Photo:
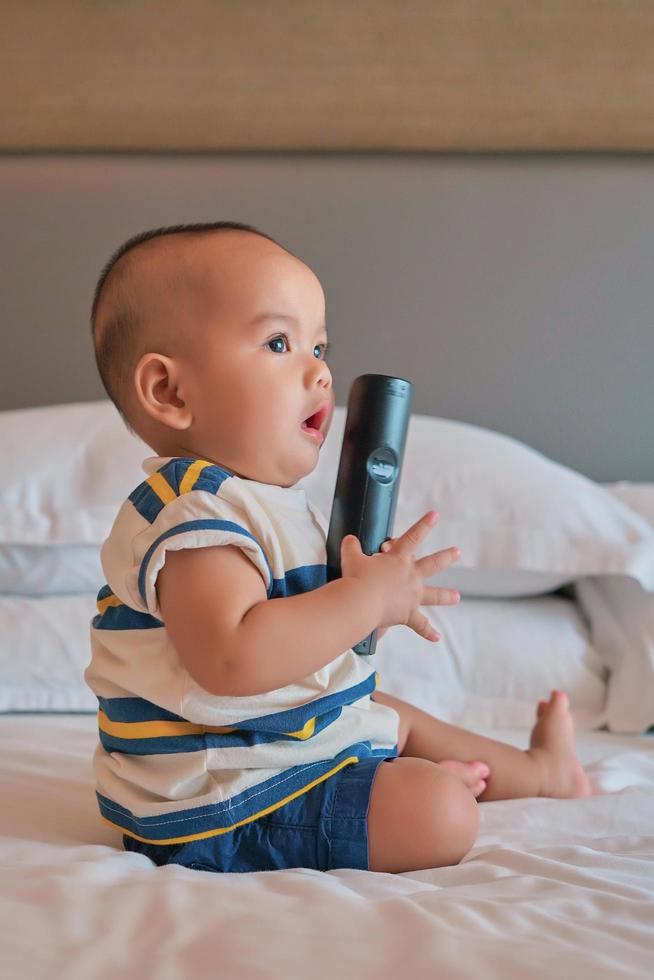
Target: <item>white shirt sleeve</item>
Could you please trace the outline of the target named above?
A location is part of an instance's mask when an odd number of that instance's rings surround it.
[[[136,534],[132,541],[133,562],[125,582],[134,607],[161,619],[156,590],[157,575],[165,563],[167,551],[221,545],[234,545],[240,548],[260,572],[269,597],[273,587],[273,573],[265,551],[259,539],[261,536],[248,518],[246,511],[210,492],[203,490],[194,490],[177,497],[162,507],[153,522]],[[107,548],[103,550],[103,565],[111,565],[111,549]]]

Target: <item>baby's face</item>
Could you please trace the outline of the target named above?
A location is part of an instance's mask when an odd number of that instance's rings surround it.
[[[243,478],[289,487],[314,469],[333,417],[334,401],[331,373],[324,359],[327,336],[325,325],[325,298],[319,280],[306,265],[271,242],[255,234],[235,233],[206,236],[198,250],[194,273],[206,289],[206,310],[201,327],[183,357],[180,393],[193,412],[190,427],[178,433],[184,451],[223,465]],[[302,423],[317,412],[318,430],[307,429]]]

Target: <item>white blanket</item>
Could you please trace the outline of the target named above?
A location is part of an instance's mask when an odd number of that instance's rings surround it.
[[[654,737],[586,731],[578,735],[578,751],[598,794],[582,800],[522,799],[481,804],[481,827],[477,843],[459,866],[394,875],[344,869],[325,873],[304,869],[246,874],[219,875],[176,867],[156,868],[143,856],[122,852],[119,835],[98,819],[90,760],[96,739],[96,718],[85,715],[18,715],[1,717],[0,813],[0,977],[7,980],[110,980],[241,978],[370,978],[375,980],[439,978],[650,978],[654,972]],[[526,748],[529,732],[484,730],[480,733]]]

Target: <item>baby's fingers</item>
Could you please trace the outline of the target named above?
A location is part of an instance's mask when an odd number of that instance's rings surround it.
[[[437,572],[442,571],[448,568],[461,557],[461,552],[458,547],[454,546],[431,554],[420,559],[416,560],[415,564],[423,578],[428,578]]]
[[[429,511],[413,525],[402,535],[394,539],[390,539],[392,542],[392,549],[395,553],[413,555],[416,549],[428,532],[432,530],[439,518],[437,511]]]
[[[426,616],[418,612],[414,612],[410,618],[407,624],[412,629],[421,636],[430,641],[435,642],[441,639],[440,635],[434,628]]]
[[[420,605],[430,606],[433,605],[442,605],[455,604],[460,602],[460,593],[456,590],[449,589],[438,587],[425,587],[423,591],[423,596]]]

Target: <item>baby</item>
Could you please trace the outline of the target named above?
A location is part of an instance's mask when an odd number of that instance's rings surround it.
[[[431,511],[374,556],[364,555],[356,537],[342,541],[342,578],[326,582],[326,520],[296,484],[314,469],[334,412],[323,289],[309,267],[268,236],[245,224],[222,222],[156,229],[131,238],[109,260],[96,287],[91,318],[97,363],[105,388],[126,423],[157,453],[142,464],[147,477],[125,500],[101,552],[106,579],[91,628],[92,660],[84,676],[99,699],[99,743],[94,759],[100,812],[123,836],[124,848],[147,855],[156,863],[232,872],[304,867],[324,870],[346,867],[394,873],[457,864],[475,843],[481,801],[530,796],[576,797],[590,794],[588,779],[576,757],[568,698],[558,690],[540,704],[527,751],[456,728],[379,689],[374,664],[351,649],[368,633],[402,623],[432,643],[440,639],[419,607],[455,603],[458,593],[423,584],[459,557],[456,547],[415,558],[439,515]]]

